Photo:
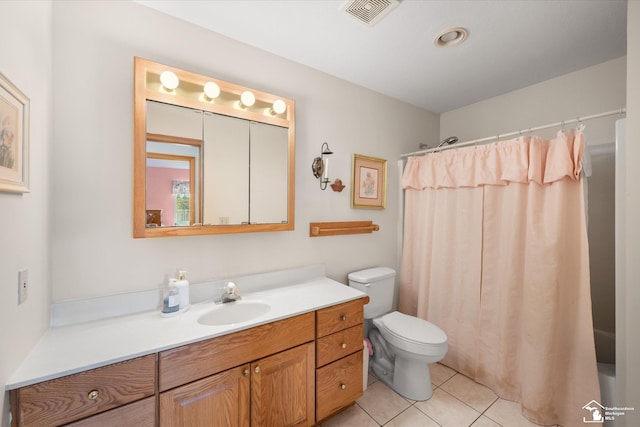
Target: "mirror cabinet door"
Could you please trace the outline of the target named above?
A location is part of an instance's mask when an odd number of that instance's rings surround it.
[[[147,101],[146,181],[146,201],[147,227],[168,227],[189,226],[200,223],[200,203],[202,135],[202,112],[182,107]]]
[[[203,194],[204,216],[204,225],[248,224],[250,207],[249,188],[249,124],[246,120],[210,113],[206,113],[204,117],[204,134],[205,138],[204,161],[204,190]]]
[[[250,222],[257,224],[270,224],[287,223],[288,219],[287,201],[288,165],[288,129],[276,126],[261,123],[251,122],[250,133]]]

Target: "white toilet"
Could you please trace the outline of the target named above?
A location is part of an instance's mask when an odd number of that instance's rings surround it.
[[[370,368],[377,377],[397,392],[408,399],[421,401],[429,399],[433,392],[430,378],[429,365],[442,359],[447,351],[447,336],[440,328],[424,320],[398,312],[393,310],[395,270],[384,267],[379,267],[353,272],[348,275],[349,285],[368,294],[370,301],[364,308],[365,334],[373,345],[374,353],[370,362]]]

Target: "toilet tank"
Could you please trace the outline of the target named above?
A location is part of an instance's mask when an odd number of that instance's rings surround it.
[[[369,303],[364,306],[364,315],[365,319],[371,319],[379,317],[386,313],[392,311],[395,285],[395,276],[396,272],[392,269],[385,267],[377,267],[354,272],[348,274],[349,286],[353,287],[366,293],[370,299]]]

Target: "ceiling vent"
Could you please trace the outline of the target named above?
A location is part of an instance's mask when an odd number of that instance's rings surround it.
[[[347,0],[342,6],[342,10],[358,20],[370,26],[374,25],[393,10],[400,4],[400,0]]]

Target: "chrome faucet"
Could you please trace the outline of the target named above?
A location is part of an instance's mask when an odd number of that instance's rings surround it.
[[[236,293],[236,286],[233,282],[229,282],[225,288],[223,294],[218,298],[215,301],[216,304],[222,304],[236,301],[241,299],[241,296]]]

